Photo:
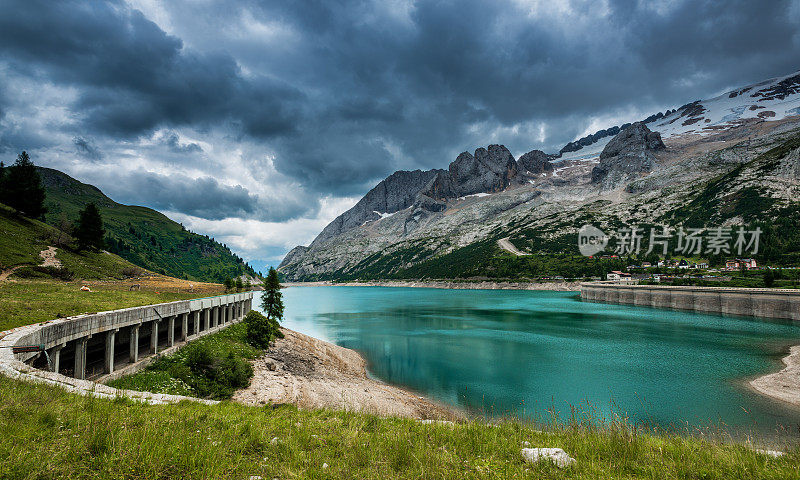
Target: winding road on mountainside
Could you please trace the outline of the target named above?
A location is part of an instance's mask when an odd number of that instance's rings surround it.
[[[497,241],[499,247],[515,255],[519,256],[532,255],[529,253],[523,252],[518,249],[510,242],[509,237],[507,237]]]

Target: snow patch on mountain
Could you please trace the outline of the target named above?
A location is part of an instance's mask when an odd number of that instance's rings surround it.
[[[781,120],[789,116],[800,115],[800,71],[789,75],[778,77],[762,82],[727,92],[711,99],[691,103],[664,117],[647,124],[648,128],[661,134],[663,139],[687,134],[710,135],[740,122],[750,119],[759,119],[768,121]]]

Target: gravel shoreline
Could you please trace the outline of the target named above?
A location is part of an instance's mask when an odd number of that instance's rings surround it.
[[[321,281],[319,282],[285,282],[281,284],[286,287],[301,286],[352,286],[375,287],[407,287],[453,289],[480,289],[503,290],[534,290],[557,291],[580,291],[580,282],[543,282],[537,283],[515,282],[492,282],[488,281],[480,282],[429,281],[382,281],[360,282],[337,282]]]
[[[800,407],[800,345],[790,347],[790,354],[782,359],[785,368],[778,372],[765,375],[751,381],[750,386],[758,392],[769,397]]]
[[[285,338],[276,340],[265,356],[253,361],[254,376],[249,386],[234,395],[233,401],[251,405],[278,404],[292,404],[305,409],[326,408],[375,414],[382,416],[395,416],[419,419],[452,420],[465,419],[465,414],[456,408],[438,404],[406,390],[386,384],[368,377],[364,358],[356,352],[282,327]]]

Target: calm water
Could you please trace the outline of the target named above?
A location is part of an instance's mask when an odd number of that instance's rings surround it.
[[[548,292],[351,287],[296,287],[284,289],[287,327],[358,351],[367,358],[371,374],[387,382],[404,386],[436,399],[487,414],[512,414],[537,419],[553,408],[567,418],[571,405],[590,404],[606,417],[612,411],[664,426],[685,424],[700,426],[723,423],[731,430],[773,431],[777,425],[788,425],[796,433],[800,427],[800,412],[759,396],[746,388],[744,380],[779,368],[788,344],[800,344],[800,327],[788,323],[583,302],[572,292]]]

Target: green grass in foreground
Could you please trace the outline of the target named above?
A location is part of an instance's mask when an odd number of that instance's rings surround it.
[[[252,368],[248,361],[260,355],[263,351],[250,345],[247,341],[247,328],[243,322],[225,328],[220,331],[193,341],[181,348],[173,354],[159,358],[140,372],[111,381],[109,385],[116,388],[217,399],[229,399],[237,389],[247,387],[253,374]]]
[[[601,428],[561,426],[535,430],[536,426],[520,423],[502,423],[497,427],[475,422],[455,426],[422,424],[412,420],[330,411],[299,411],[292,407],[251,407],[225,402],[213,407],[189,402],[166,406],[150,406],[121,399],[110,401],[75,396],[53,387],[30,385],[0,376],[0,479],[120,478],[155,479],[181,478],[246,479],[255,474],[267,479],[310,478],[317,479],[374,478],[582,478],[780,479],[799,478],[800,452],[796,449],[782,458],[771,458],[739,445],[723,445],[679,436],[659,437],[614,424]],[[534,446],[563,448],[579,461],[572,467],[562,471],[549,464],[525,465],[519,452],[525,440]]]
[[[181,300],[195,298],[199,294],[144,291],[129,291],[127,286],[106,285],[94,286],[91,292],[80,291],[81,284],[77,282],[64,282],[52,280],[43,281],[37,280],[21,280],[13,282],[0,282],[0,331],[66,316]]]

